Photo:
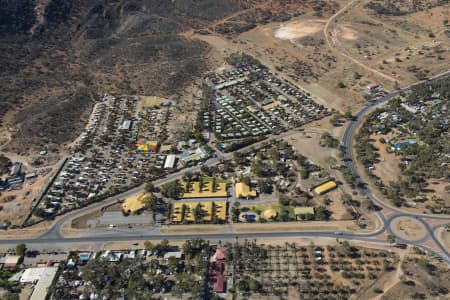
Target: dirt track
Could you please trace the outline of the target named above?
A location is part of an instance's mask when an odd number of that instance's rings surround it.
[[[334,47],[334,44],[329,37],[333,35],[330,32],[330,26],[333,22],[333,24],[337,25],[337,21],[338,17],[351,8],[352,5],[357,5],[360,0],[352,0],[346,5],[337,12],[333,16],[329,18],[324,27],[323,31],[324,37],[325,35],[326,42],[329,48],[336,51],[341,55],[349,59],[354,63],[365,69],[370,72],[389,80],[395,83],[396,79],[377,70],[372,68],[341,51],[340,51]]]

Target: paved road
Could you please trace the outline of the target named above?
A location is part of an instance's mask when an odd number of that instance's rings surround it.
[[[76,218],[98,210],[104,207],[108,206],[121,200],[126,199],[134,195],[144,192],[144,184],[102,201],[66,214],[61,217],[54,222],[49,229],[49,230],[39,237],[41,239],[49,239],[60,240],[64,238],[61,233],[61,229],[64,224]],[[320,134],[324,132],[317,130],[305,130],[301,131],[297,130],[291,130],[278,135],[274,135],[267,139],[258,142],[240,149],[238,152],[245,152],[251,149],[257,149],[263,146],[264,144],[274,140],[278,140],[299,134],[300,133],[307,133]],[[191,173],[199,171],[202,165],[192,167],[183,169],[178,172],[167,175],[163,178],[153,181],[154,186],[160,186],[164,184],[183,177],[186,173],[191,172]],[[210,166],[218,164],[221,162],[232,158],[233,153],[216,153],[217,156],[206,161],[203,165]]]
[[[417,214],[405,211],[388,203],[379,200],[364,184],[360,188],[365,196],[371,200],[382,209],[376,212],[380,218],[387,233],[396,236],[398,242],[411,244],[420,247],[428,249],[445,260],[450,264],[450,253],[434,234],[435,230],[440,227],[444,226],[444,224],[431,225],[428,221],[437,220],[446,220],[450,221],[450,217],[447,215],[442,216],[438,215]],[[346,165],[357,179],[360,183],[360,175],[354,161],[352,150],[352,143],[354,134],[359,126],[364,121],[364,117],[375,109],[385,104],[391,99],[397,96],[402,92],[406,91],[417,85],[427,81],[421,81],[414,84],[388,94],[367,105],[360,111],[356,115],[347,128],[343,137],[342,144],[344,155],[343,157]],[[409,217],[413,218],[425,226],[427,233],[425,237],[419,240],[413,241],[409,240],[405,240],[395,234],[397,233],[391,229],[391,224],[393,220],[402,217]],[[450,75],[450,70],[429,79],[433,80],[448,76]],[[389,216],[385,216],[388,211],[392,212]]]
[[[200,237],[213,240],[227,240],[237,238],[287,238],[310,237],[320,237],[335,238],[382,243],[386,243],[385,234],[395,234],[390,225],[393,220],[400,217],[411,217],[423,224],[427,231],[427,235],[422,239],[414,241],[407,241],[397,237],[398,241],[410,244],[430,250],[450,264],[450,256],[448,252],[435,236],[434,231],[444,224],[431,224],[433,220],[450,220],[450,216],[422,215],[403,211],[381,201],[367,188],[362,188],[362,192],[376,204],[383,209],[376,212],[382,223],[382,227],[372,233],[362,234],[350,232],[326,232],[322,231],[300,232],[266,232],[244,233],[198,234],[165,235],[149,231],[134,229],[115,229],[111,231],[103,231],[92,233],[88,236],[74,237],[64,237],[60,232],[62,225],[74,218],[96,210],[112,203],[143,191],[143,186],[139,186],[126,192],[90,206],[68,214],[57,220],[47,232],[38,238],[16,239],[0,239],[0,245],[13,245],[20,243],[53,247],[69,248],[83,243],[95,244],[118,241],[158,240],[162,239],[175,240],[182,240]],[[382,105],[400,93],[411,88],[409,85],[401,90],[390,93],[369,104],[360,111],[346,129],[342,142],[344,147],[344,156],[347,166],[358,179],[359,173],[352,159],[351,144],[355,131],[363,120],[363,117],[377,107]],[[155,181],[153,185],[158,186],[170,181],[181,177],[188,172],[198,171],[201,166],[197,166],[182,170]],[[267,141],[285,138],[299,133],[299,131],[289,131],[241,149],[240,151],[245,151],[251,148],[257,148]],[[218,154],[218,156],[207,161],[204,165],[211,166],[232,157],[232,153]],[[432,78],[434,79],[450,75],[450,71]],[[386,211],[392,212],[389,216]]]

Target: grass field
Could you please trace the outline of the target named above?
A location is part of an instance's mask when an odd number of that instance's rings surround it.
[[[144,108],[156,106],[161,104],[164,102],[166,102],[171,101],[167,99],[154,96],[141,96],[142,104],[142,105]]]

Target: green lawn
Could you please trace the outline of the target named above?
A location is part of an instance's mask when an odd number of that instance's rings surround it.
[[[232,182],[229,180],[225,180],[221,178],[215,178],[216,183],[224,183],[229,184]],[[205,182],[212,182],[213,180],[213,178],[211,177],[206,177],[202,179],[204,183]]]

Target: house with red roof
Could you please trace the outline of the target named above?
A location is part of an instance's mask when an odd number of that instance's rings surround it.
[[[368,91],[371,92],[379,88],[379,85],[376,83],[370,83],[367,87]]]
[[[221,293],[224,292],[224,277],[222,273],[216,273],[215,278],[214,276],[214,281],[212,287],[213,285],[213,291],[217,293]]]
[[[211,259],[209,283],[215,293],[221,293],[225,292],[225,280],[224,276],[225,266],[225,249],[221,248],[217,248],[214,254]]]
[[[215,254],[213,256],[213,261],[224,260],[225,258],[225,250],[222,248],[217,248]]]

